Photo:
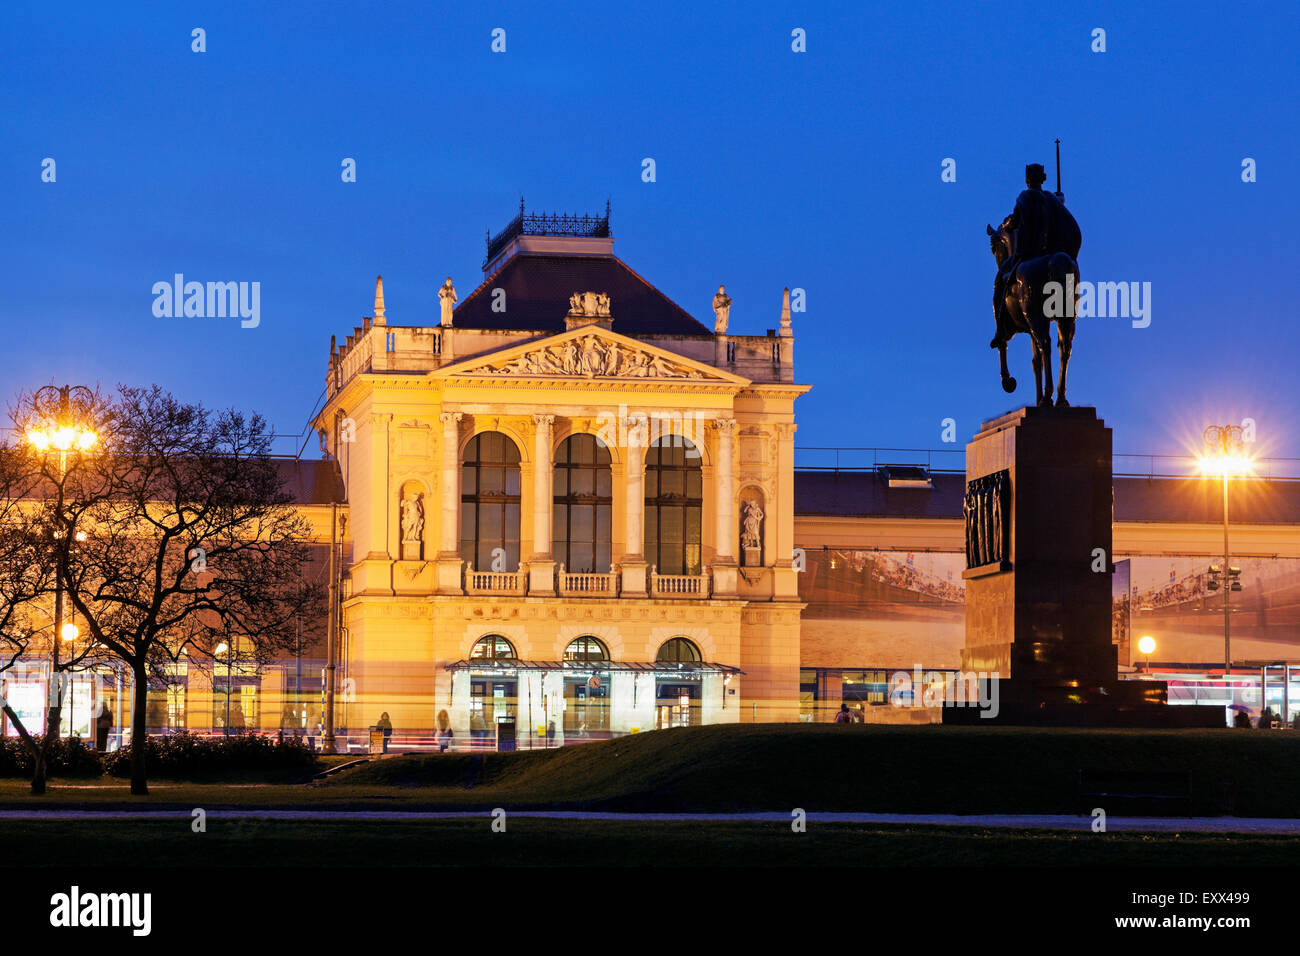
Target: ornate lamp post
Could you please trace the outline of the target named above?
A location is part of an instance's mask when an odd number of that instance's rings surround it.
[[[24,431],[29,443],[45,456],[57,451],[59,458],[58,507],[58,522],[62,524],[63,495],[69,455],[85,453],[98,444],[99,436],[90,424],[95,401],[93,392],[85,386],[44,386],[35,392],[32,399],[33,418]],[[46,734],[49,730],[49,720],[54,722],[54,733],[58,735],[62,692],[58,685],[59,641],[67,639],[63,622],[63,589],[62,566],[60,561],[56,566],[56,588],[54,637],[52,641],[50,689]],[[59,528],[56,533],[61,538],[67,534],[68,529]]]
[[[1230,677],[1231,667],[1230,632],[1230,603],[1232,590],[1239,589],[1230,561],[1229,526],[1229,481],[1231,477],[1247,474],[1251,471],[1251,461],[1245,450],[1242,427],[1237,425],[1210,425],[1204,430],[1205,454],[1200,461],[1203,473],[1220,475],[1222,482],[1224,561],[1221,581],[1224,593],[1225,687]]]

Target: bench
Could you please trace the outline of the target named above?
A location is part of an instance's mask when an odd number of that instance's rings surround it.
[[[1176,808],[1181,808],[1183,816],[1192,816],[1192,771],[1164,771],[1079,769],[1077,781],[1077,799],[1081,814],[1090,814],[1098,805],[1110,815],[1126,810],[1137,815],[1163,815]]]

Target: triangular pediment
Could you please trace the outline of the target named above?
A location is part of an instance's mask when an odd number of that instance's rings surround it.
[[[539,340],[535,340],[445,366],[432,374],[437,377],[507,380],[568,379],[594,379],[634,382],[652,380],[656,383],[674,382],[740,386],[750,384],[747,379],[597,326],[588,325]]]

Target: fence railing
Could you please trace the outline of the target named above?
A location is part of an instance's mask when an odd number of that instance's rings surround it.
[[[795,451],[795,469],[810,471],[871,471],[887,465],[908,465],[925,468],[932,472],[962,473],[965,469],[965,449],[927,449],[909,448],[796,446]],[[1199,457],[1192,455],[1170,455],[1114,454],[1113,459],[1113,475],[1127,477],[1198,477],[1202,475]],[[1300,457],[1259,457],[1252,460],[1252,477],[1267,479],[1290,480],[1300,479]]]

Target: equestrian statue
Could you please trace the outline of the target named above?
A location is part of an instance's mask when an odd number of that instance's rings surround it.
[[[1059,179],[1059,140],[1057,146],[1057,192],[1052,194],[1041,189],[1046,177],[1042,164],[1026,165],[1026,189],[1019,194],[1013,211],[997,229],[985,226],[997,265],[993,301],[996,333],[989,346],[999,351],[1003,390],[1009,393],[1017,389],[1016,379],[1009,374],[1006,355],[1007,343],[1018,331],[1027,333],[1031,341],[1037,405],[1066,407],[1066,377],[1074,333],[1079,277],[1077,258],[1081,243],[1080,227],[1065,206]],[[1059,381],[1053,401],[1050,325],[1057,322],[1057,342],[1060,358]]]

